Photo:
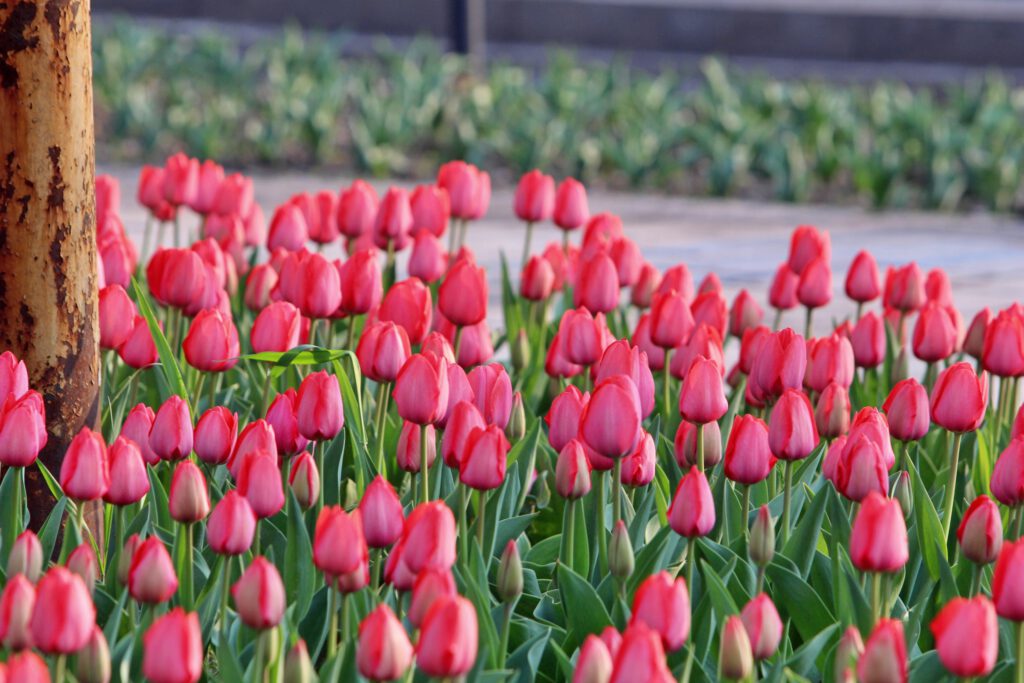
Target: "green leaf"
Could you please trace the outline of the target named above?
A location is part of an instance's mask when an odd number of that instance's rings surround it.
[[[573,652],[582,642],[587,634],[598,633],[608,626],[612,625],[611,617],[593,586],[581,576],[566,566],[559,563],[557,572],[559,589],[562,596],[562,607],[569,629],[563,648],[566,652]]]
[[[815,496],[809,488],[805,486],[806,495],[811,499],[811,503],[793,532],[782,554],[792,560],[800,570],[801,576],[807,578],[817,548],[817,544],[825,514],[825,509],[828,496],[825,491],[819,489]]]
[[[814,589],[795,573],[776,562],[768,567],[767,574],[772,583],[771,595],[786,612],[804,640],[810,639],[835,622],[833,613]]]
[[[24,522],[26,518],[24,514],[24,467],[9,467],[4,475],[2,484],[0,484],[0,532],[2,540],[2,549],[5,557],[9,553],[18,534],[24,530]]]
[[[719,622],[724,622],[728,616],[738,614],[740,610],[733,599],[727,588],[718,575],[706,561],[701,561],[701,568],[707,590]]]
[[[287,543],[285,555],[285,585],[288,604],[294,604],[294,619],[301,621],[309,608],[314,591],[315,575],[311,560],[312,556],[312,546],[304,519],[304,513],[291,488],[287,486]]]
[[[181,370],[177,361],[177,357],[160,327],[148,296],[134,277],[132,277],[132,287],[136,302],[140,312],[146,321],[150,331],[160,359],[160,368],[170,392],[179,396],[191,405],[189,393],[184,382]]]
[[[39,537],[41,546],[43,551],[42,556],[47,560],[53,556],[53,552],[56,542],[57,536],[61,527],[64,513],[68,503],[68,498],[60,497],[40,530]]]
[[[920,548],[923,554],[926,566],[933,581],[937,581],[940,577],[939,557],[948,562],[946,545],[941,521],[934,505],[911,458],[907,458],[906,463],[911,479],[914,502],[913,513]]]

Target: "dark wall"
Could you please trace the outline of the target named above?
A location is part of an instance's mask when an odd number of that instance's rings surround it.
[[[725,4],[709,0],[487,0],[487,39],[503,43],[572,45],[620,50],[646,50],[787,58],[877,62],[897,61],[1024,67],[1024,3],[967,0],[948,10],[905,0],[895,0],[889,5],[866,6],[861,2],[796,5],[778,0],[734,0]],[[450,25],[450,0],[240,0],[227,3],[213,0],[94,0],[93,9],[159,16],[279,24],[288,20],[324,30],[346,29],[362,33],[447,36]]]

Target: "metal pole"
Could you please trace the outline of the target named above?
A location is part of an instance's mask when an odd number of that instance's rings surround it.
[[[481,70],[485,63],[486,57],[486,9],[485,0],[451,0],[451,46],[454,52],[467,55],[474,69]]]

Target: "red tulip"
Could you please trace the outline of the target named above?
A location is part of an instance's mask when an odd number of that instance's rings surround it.
[[[728,321],[728,312],[727,303],[723,295],[717,291],[708,291],[698,294],[696,299],[692,302],[691,307],[695,327],[699,328],[702,324],[711,327],[717,332],[719,337],[724,337],[727,331]]]
[[[830,266],[827,258],[819,257],[809,262],[801,275],[797,289],[797,297],[801,304],[808,308],[818,308],[826,305],[832,300],[832,275]]]
[[[720,369],[717,363],[702,357],[697,357],[692,364],[683,383],[680,399],[680,414],[685,420],[702,425],[720,419],[729,410],[725,396]]]
[[[640,438],[641,408],[636,387],[626,376],[618,375],[607,378],[598,384],[586,405],[581,416],[579,433],[586,445],[602,456],[609,458],[621,457],[633,451]]]
[[[854,566],[863,571],[878,572],[895,572],[904,566],[908,558],[908,547],[906,523],[899,502],[895,499],[888,499],[880,493],[872,492],[863,499],[852,526],[850,545],[850,556]]]
[[[339,229],[347,238],[356,238],[371,231],[377,214],[378,200],[377,195],[372,186],[362,180],[356,179],[349,188],[341,192],[337,211],[337,220]]]
[[[344,425],[344,415],[338,377],[323,370],[308,375],[302,382],[297,395],[295,408],[299,431],[304,437],[314,441],[323,441],[332,439],[340,432]]]
[[[681,469],[685,470],[693,465],[697,465],[699,460],[696,445],[697,426],[684,420],[679,424],[673,442],[673,447],[675,458]],[[712,468],[722,460],[722,445],[720,428],[717,422],[709,422],[703,426],[703,451],[705,468]]]
[[[156,619],[143,636],[144,653],[142,665],[143,675],[153,683],[197,683],[202,675],[203,669],[204,650],[198,615],[194,613],[187,613],[179,607]]]
[[[987,307],[985,307],[975,315],[967,329],[963,343],[963,351],[977,360],[981,360],[984,354],[984,345],[987,329],[993,318],[991,310]]]
[[[45,653],[64,655],[74,653],[83,647],[90,637],[96,617],[96,611],[84,581],[79,576],[60,566],[54,566],[40,579],[36,587],[35,601],[30,622],[31,639],[35,648]]]
[[[815,424],[821,438],[831,439],[846,433],[850,426],[850,398],[847,389],[843,386],[834,382],[827,385],[819,397],[815,409]]]
[[[613,662],[612,657],[607,646],[598,636],[591,634],[586,637],[580,649],[571,683],[607,683],[612,676]]]
[[[411,354],[408,336],[404,328],[390,321],[370,323],[363,331],[356,352],[363,374],[378,383],[395,381],[400,370]]]
[[[574,365],[589,366],[598,361],[603,351],[604,336],[601,315],[596,320],[586,308],[580,308],[575,310],[571,309],[565,312],[559,326],[559,334],[563,344],[562,349],[567,360]]]
[[[1018,436],[1014,436],[1003,452],[999,455],[994,466],[991,478],[991,491],[994,497],[1002,503],[1010,507],[1015,507],[1024,501],[1024,440]]]
[[[172,219],[176,213],[175,207],[166,201],[163,188],[167,172],[162,168],[145,165],[140,171],[137,199],[140,204],[144,206],[160,221],[167,221]]]
[[[318,253],[311,253],[304,256],[297,265],[298,271],[293,277],[284,266],[281,271],[282,293],[287,288],[286,281],[294,288],[285,298],[295,304],[305,316],[315,319],[331,317],[342,304],[342,293],[341,276],[336,266]],[[364,282],[362,286],[367,287],[369,283]]]
[[[885,358],[886,342],[885,329],[883,320],[874,312],[868,312],[859,319],[851,332],[850,341],[852,347],[855,363],[857,367],[873,368],[881,365]]]
[[[555,187],[553,178],[535,169],[521,176],[516,189],[514,201],[514,209],[517,217],[521,220],[527,222],[540,222],[548,220],[553,215],[555,200]]]
[[[439,598],[457,595],[456,585],[450,570],[437,570],[429,569],[421,572],[415,577],[409,608],[407,615],[411,624],[415,627],[419,628],[428,611]]]
[[[458,677],[467,673],[473,666],[477,658],[478,631],[476,610],[470,601],[460,596],[446,596],[438,599],[430,609],[423,620],[416,648],[416,662],[419,669],[429,677]]]
[[[650,338],[653,343],[661,348],[668,349],[679,347],[688,340],[694,328],[694,320],[689,306],[683,296],[674,289],[667,292],[654,294],[651,302],[650,325]]]
[[[374,244],[381,249],[386,249],[390,248],[397,252],[403,250],[408,241],[413,222],[412,210],[408,194],[405,189],[390,186],[381,201],[377,212],[373,230]]]
[[[35,462],[40,452],[47,442],[48,438],[46,429],[45,408],[42,396],[34,390],[29,390],[16,397],[11,392],[4,403],[0,403],[0,463],[9,467],[26,467]]]
[[[630,302],[639,309],[644,309],[649,308],[652,302],[655,291],[658,290],[661,280],[661,274],[652,264],[644,262],[641,266],[636,279],[631,288],[631,293]]]
[[[807,358],[806,347],[803,337],[788,328],[765,337],[755,358],[750,373],[750,384],[752,393],[760,399],[777,398],[787,389],[798,389],[802,387],[806,368]]]
[[[158,302],[181,309],[187,309],[195,302],[200,299],[206,286],[207,270],[202,259],[198,253],[189,249],[179,249],[159,249],[152,257],[146,269],[147,280],[151,292]]]
[[[277,286],[279,279],[277,272],[270,263],[262,263],[253,267],[246,278],[244,298],[244,303],[250,310],[259,311],[271,303],[270,294]]]
[[[230,318],[216,309],[207,309],[200,312],[190,325],[189,331],[183,343],[184,354],[188,364],[199,370],[209,372],[222,372],[234,367],[240,354],[238,332]]]
[[[394,284],[381,303],[378,314],[380,320],[392,321],[404,328],[408,335],[410,343],[414,345],[420,344],[425,338],[430,328],[431,316],[431,297],[429,289],[417,278],[410,278]]]
[[[607,313],[618,307],[620,292],[617,269],[614,263],[606,253],[600,251],[582,264],[575,285],[573,301],[573,305],[578,308],[582,306],[593,313]]]
[[[619,340],[606,345],[598,363],[594,367],[593,380],[596,384],[614,375],[623,375],[629,377],[637,389],[640,400],[642,417],[647,417],[653,412],[655,405],[655,387],[653,377],[646,353],[636,346],[632,346],[628,340]]]
[[[23,575],[17,574],[10,577],[0,598],[0,641],[7,650],[17,651],[31,649],[33,644],[30,626],[36,596],[34,587],[30,580]]]
[[[314,565],[328,576],[335,577],[351,574],[364,569],[368,563],[368,548],[363,532],[363,525],[358,511],[348,514],[340,506],[326,506],[321,511],[317,520],[313,546]]]
[[[260,519],[273,516],[283,508],[285,500],[281,475],[277,465],[277,454],[267,450],[256,450],[245,454],[241,460],[239,473],[237,478],[239,491],[249,502],[256,516]]]
[[[860,303],[870,302],[879,297],[881,293],[881,282],[877,264],[873,256],[867,250],[861,250],[854,258],[848,270],[845,285],[846,294],[851,299]]]
[[[669,524],[675,532],[690,539],[708,534],[715,526],[716,514],[712,494],[706,476],[694,465],[681,479],[671,505],[667,513]]]
[[[486,423],[478,408],[472,403],[468,401],[460,401],[454,408],[443,436],[442,443],[442,454],[446,465],[457,468],[465,450],[465,445],[473,431],[478,428],[486,428]]]
[[[427,283],[432,283],[440,279],[445,273],[448,257],[438,237],[426,230],[421,229],[415,233],[413,248],[408,263],[408,271],[410,276],[416,277]]]
[[[591,490],[591,466],[587,457],[584,446],[577,439],[571,439],[560,451],[556,462],[555,479],[555,486],[557,491],[562,497],[573,500],[583,497]]]
[[[429,352],[412,355],[403,366],[396,379],[393,393],[399,415],[405,420],[420,425],[435,423],[443,417],[447,409],[449,389],[447,375],[446,361]]]
[[[379,474],[367,487],[359,504],[364,535],[368,546],[374,548],[382,548],[390,546],[397,541],[401,534],[404,521],[403,509],[397,494],[388,482]]]
[[[302,323],[302,317],[298,308],[286,301],[277,301],[262,309],[254,321],[251,332],[250,341],[254,352],[258,353],[267,352],[284,352],[298,345]]]
[[[583,184],[573,178],[566,178],[558,185],[554,201],[553,220],[557,227],[566,231],[574,230],[584,225],[590,217],[586,191]]]
[[[475,398],[474,402],[487,424],[497,426],[501,429],[506,428],[512,408],[513,396],[511,381],[503,365],[495,363],[475,367],[468,375],[469,384]]]
[[[778,310],[788,310],[796,307],[798,303],[797,291],[800,283],[800,278],[798,274],[791,270],[787,264],[783,263],[778,268],[769,289],[769,302],[772,307]]]
[[[674,579],[664,570],[649,577],[640,584],[634,597],[630,625],[641,621],[658,633],[666,650],[671,651],[679,650],[686,641],[690,631],[690,598],[685,581],[681,578]]]
[[[863,652],[857,662],[857,680],[861,683],[907,683],[907,658],[905,638],[902,621],[885,618],[879,620],[867,641]]]
[[[115,349],[122,345],[131,333],[134,319],[137,313],[136,306],[120,284],[110,284],[99,291],[100,346],[105,349]]]
[[[756,328],[761,325],[764,313],[761,307],[746,289],[741,289],[733,301],[729,314],[729,334],[736,337],[741,338],[748,329]]]
[[[449,197],[452,216],[466,220],[477,218],[486,211],[486,204],[489,200],[489,176],[473,165],[462,161],[452,161],[444,164],[439,169],[437,179],[437,185],[447,191]]]
[[[420,426],[404,420],[397,444],[396,459],[399,468],[407,472],[416,473],[421,472],[421,453]],[[426,425],[427,434],[426,443],[426,456],[428,469],[432,466],[437,456],[435,430],[433,425]]]
[[[1024,622],[1024,585],[1019,580],[1020,573],[1024,570],[1024,540],[1017,541],[1008,541],[1003,544],[997,560],[991,583],[992,598],[999,616],[1014,622]]]
[[[150,483],[141,451],[135,443],[124,436],[119,436],[108,449],[108,456],[110,484],[103,498],[108,503],[121,506],[135,503],[141,500],[150,490]]]
[[[490,490],[498,487],[504,482],[507,452],[510,446],[502,428],[494,425],[484,428],[476,428],[467,437],[459,464],[459,477],[461,482],[471,488],[482,491]]]
[[[350,315],[365,314],[378,305],[382,297],[382,276],[376,250],[366,249],[353,253],[341,266],[336,266],[339,276],[341,295],[340,308]],[[407,319],[397,311],[401,307],[396,299],[389,305],[392,314],[405,321]],[[414,292],[417,297],[422,296],[422,292],[418,289]],[[409,284],[404,287],[415,289],[415,285]],[[429,310],[429,296],[426,306]],[[421,284],[416,279],[411,282]]]
[[[410,204],[412,215],[412,231],[418,233],[424,231],[437,238],[443,236],[447,229],[450,216],[450,203],[447,191],[442,188],[432,184],[418,185],[410,195]]]
[[[138,602],[148,604],[158,604],[169,600],[176,590],[179,584],[173,563],[166,548],[158,537],[153,536],[142,541],[133,554],[129,571],[128,586],[132,598]]]
[[[252,544],[257,520],[249,503],[235,488],[227,492],[214,508],[207,523],[207,540],[212,550],[220,555],[239,555],[247,551]]]
[[[448,570],[455,563],[455,518],[450,509],[440,500],[418,505],[407,517],[400,543],[402,547],[401,554],[403,562],[411,572],[415,574],[427,569]]]
[[[773,454],[778,458],[784,460],[799,460],[808,456],[818,444],[819,439],[810,402],[806,395],[796,389],[786,389],[772,410],[769,425],[769,443]]]
[[[177,465],[172,480],[168,497],[169,511],[172,518],[181,523],[187,524],[197,522],[205,518],[210,513],[210,504],[205,477],[200,469],[190,460],[184,460]]]
[[[260,450],[266,450],[277,456],[277,450],[276,441],[273,429],[265,419],[255,420],[244,427],[238,437],[231,455],[227,463],[229,471],[237,478],[239,476],[244,456],[252,452]]]
[[[12,576],[19,573],[23,574],[32,582],[37,581],[42,568],[42,548],[38,538],[30,529],[20,533],[16,538],[9,552],[7,566],[7,575]]]
[[[985,372],[979,377],[967,362],[959,362],[948,367],[940,373],[932,390],[930,405],[932,421],[951,432],[960,433],[977,430],[984,419],[988,398],[988,381]]]
[[[638,280],[643,263],[643,257],[639,246],[633,241],[625,237],[619,237],[612,241],[609,255],[616,266],[620,287],[628,287],[634,285]]]
[[[993,670],[998,653],[999,636],[997,616],[992,601],[982,594],[971,598],[955,597],[947,603],[931,623],[931,630],[935,638],[936,649],[943,666],[957,677],[988,676]]]
[[[121,190],[119,181],[115,176],[104,174],[97,174],[95,180],[95,198],[97,215],[102,216],[108,214],[120,214]]]
[[[179,395],[171,395],[161,406],[157,412],[150,431],[149,442],[154,453],[162,460],[177,460],[188,456],[192,451],[194,435],[188,404]]]
[[[888,491],[888,471],[882,450],[877,442],[865,433],[852,434],[846,439],[835,463],[834,483],[838,491],[848,499],[860,502],[872,492],[885,496]]]
[[[976,498],[965,512],[957,531],[957,536],[963,555],[973,562],[982,565],[994,562],[999,555],[1003,541],[1003,528],[999,508],[988,496],[982,495]]]
[[[895,456],[891,445],[889,429],[885,416],[876,408],[868,406],[858,411],[853,420],[849,432],[851,440],[861,434],[868,435],[880,449],[886,469],[891,469],[895,463]]]
[[[65,566],[74,574],[78,576],[83,580],[88,596],[93,593],[99,572],[99,564],[91,544],[87,541],[82,543],[69,554]]]
[[[886,277],[883,299],[886,307],[895,309],[904,313],[918,310],[926,303],[926,297],[924,286],[924,277],[916,263],[912,262],[901,267],[889,270]]]
[[[814,391],[821,392],[831,383],[835,382],[847,389],[852,383],[854,371],[854,354],[850,341],[834,332],[831,336],[809,340],[806,345],[807,351],[807,360],[804,381],[805,385]]]
[[[926,305],[919,313],[914,329],[912,344],[914,355],[921,360],[930,363],[940,361],[949,357],[955,350],[957,342],[957,330],[953,319],[947,310],[932,301]]]
[[[461,327],[474,325],[486,318],[488,291],[485,270],[466,257],[457,260],[448,272],[438,291],[438,306],[441,313],[456,326]]]
[[[163,194],[166,201],[173,206],[191,205],[194,201],[198,191],[199,173],[199,161],[180,152],[169,157],[165,163],[163,178]]]
[[[819,231],[816,227],[808,225],[802,225],[795,228],[791,236],[788,264],[791,270],[799,275],[816,259],[822,257],[827,261],[831,259],[831,245],[829,233],[825,231]]]
[[[413,657],[413,647],[401,623],[386,604],[381,604],[375,609],[360,623],[356,656],[357,665],[361,675],[373,681],[388,681],[400,679],[408,669]]]
[[[193,446],[196,453],[201,460],[212,465],[225,463],[230,455],[235,443],[237,432],[237,415],[224,406],[216,406],[207,410],[200,418],[194,430],[194,441]]]
[[[1024,375],[1024,315],[1013,308],[999,312],[986,327],[981,357],[984,369],[999,377],[1018,377]]]
[[[662,641],[658,633],[639,620],[630,624],[623,635],[621,644],[613,658],[613,672],[609,683],[632,683],[636,681],[644,681],[648,683],[672,683],[676,680],[667,667]]]
[[[158,354],[148,324],[142,316],[136,316],[133,322],[131,331],[127,338],[118,349],[118,354],[125,363],[131,367],[137,369],[147,367],[154,364],[158,361]]]
[[[4,351],[0,356],[0,399],[11,398],[19,398],[28,391],[28,380],[27,369],[23,360],[19,360],[11,351]]]
[[[239,616],[243,623],[254,629],[263,630],[275,627],[280,622],[286,607],[286,602],[284,586],[277,568],[260,555],[254,559],[230,590]]]
[[[555,277],[554,271],[549,261],[541,256],[530,256],[524,267],[520,280],[520,295],[524,298],[531,301],[542,301],[547,299],[554,289]]]
[[[754,660],[763,660],[772,656],[777,650],[783,634],[783,624],[771,599],[764,593],[760,593],[744,606],[741,613],[741,617],[746,631],[750,638]]]
[[[95,432],[84,426],[72,440],[67,450],[61,466],[60,475],[60,485],[65,495],[77,501],[95,500],[101,498],[107,491],[110,485],[107,448],[100,433]]]
[[[927,393],[923,386],[914,379],[910,378],[897,383],[891,391],[883,405],[883,409],[886,413],[889,429],[893,437],[902,441],[915,441],[920,439],[927,433],[930,422],[930,416]]]
[[[309,237],[309,229],[306,218],[301,209],[297,204],[290,202],[280,206],[275,210],[270,223],[267,244],[269,251],[280,248],[290,251],[297,251],[303,248]]]

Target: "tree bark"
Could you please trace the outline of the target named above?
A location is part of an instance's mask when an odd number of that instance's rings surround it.
[[[56,476],[70,440],[84,426],[96,426],[99,407],[99,367],[91,41],[89,0],[0,0],[0,350],[9,349],[27,364],[31,387],[43,393],[49,441],[39,457]],[[37,468],[25,471],[32,528],[39,528],[55,502]]]

